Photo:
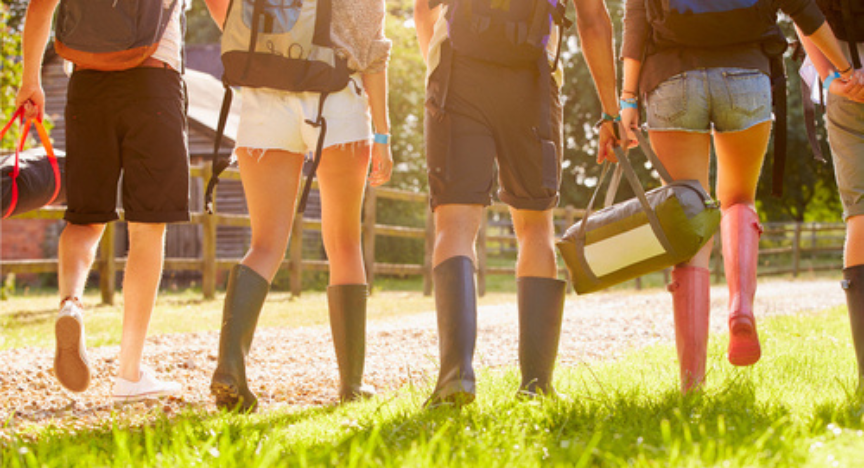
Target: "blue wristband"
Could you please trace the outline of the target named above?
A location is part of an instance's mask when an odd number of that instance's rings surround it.
[[[839,72],[835,71],[834,72],[828,75],[823,83],[823,88],[825,91],[829,91],[831,83],[836,79],[841,77],[839,76],[841,76]]]
[[[373,139],[374,143],[386,145],[389,144],[390,136],[389,134],[384,134],[374,133],[374,137]]]
[[[634,98],[624,99],[622,98],[619,102],[619,106],[622,110],[625,109],[638,109],[638,103],[636,99]]]

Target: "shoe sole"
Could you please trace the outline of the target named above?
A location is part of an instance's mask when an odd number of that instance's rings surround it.
[[[55,324],[56,350],[54,365],[55,375],[63,387],[74,392],[83,392],[88,388],[91,378],[91,372],[85,356],[81,356],[82,324],[73,317],[69,316],[59,317]]]
[[[217,408],[228,411],[254,412],[257,406],[257,401],[249,405],[244,404],[243,399],[236,385],[227,383],[214,381],[210,387],[211,393],[215,398]]]
[[[178,392],[170,391],[164,391],[160,392],[153,392],[135,395],[122,396],[112,395],[112,399],[116,406],[118,404],[132,403],[141,401],[146,400],[151,400],[170,396],[175,394]]]
[[[730,327],[730,338],[728,352],[728,359],[730,363],[736,366],[749,366],[758,362],[761,356],[761,346],[755,328],[749,320],[742,320],[737,323],[733,322]]]

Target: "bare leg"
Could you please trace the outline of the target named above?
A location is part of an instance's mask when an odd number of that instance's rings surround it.
[[[521,210],[511,208],[510,212],[514,223],[514,228],[519,244],[519,254],[517,262],[516,273],[516,278],[527,277],[557,278],[557,269],[554,245],[554,230],[552,210],[541,211]]]
[[[864,265],[864,215],[859,216],[854,216],[847,219],[847,231],[844,255],[844,266],[849,267],[860,265]]]
[[[480,224],[485,208],[481,205],[463,205],[449,204],[436,207],[434,214],[436,226],[436,234],[433,255],[433,267],[452,257],[463,256],[470,258],[476,264],[475,243]]]
[[[95,257],[96,248],[105,226],[104,224],[86,225],[67,224],[60,237],[58,281],[61,300],[61,306],[55,325],[56,350],[54,360],[54,373],[61,385],[72,391],[81,392],[86,390],[91,380],[91,373],[87,358],[83,316],[83,311],[79,300],[83,293],[90,269]]]
[[[668,290],[672,293],[677,353],[679,358],[680,386],[682,393],[698,390],[704,383],[707,358],[707,348],[709,332],[710,302],[710,274],[707,268],[710,260],[711,246],[710,241],[689,262],[677,265],[672,272],[672,283],[668,285]],[[710,159],[710,135],[684,132],[652,132],[650,135],[652,146],[673,179],[687,179],[698,180],[704,189],[710,192],[708,183]]]
[[[329,148],[324,153],[317,174],[320,186],[322,210],[322,237],[329,261],[330,275],[329,285],[366,284],[366,278],[361,246],[361,214],[366,178],[371,152],[371,146],[359,143],[341,148]]]
[[[290,236],[295,213],[295,203],[301,178],[303,161],[302,155],[276,150],[269,150],[262,156],[259,151],[241,148],[237,151],[240,170],[251,221],[252,235],[250,248],[241,263],[253,270],[269,282],[273,279],[284,257]]]
[[[58,281],[59,291],[61,299],[69,297],[82,297],[90,269],[94,260],[99,241],[104,231],[105,224],[78,225],[69,223],[65,227],[60,236],[58,254],[59,262]]]
[[[756,328],[753,304],[755,298],[758,260],[758,247],[761,228],[754,204],[757,184],[770,134],[771,122],[765,122],[740,132],[717,134],[715,138],[718,158],[718,184],[717,193],[724,211],[721,229],[725,270],[730,297],[728,322],[730,331],[728,358],[732,364],[740,366],[752,365],[758,361],[761,355],[761,349]]]
[[[124,313],[118,376],[129,381],[138,381],[140,377],[140,366],[144,344],[161,277],[164,255],[164,244],[165,224],[135,223],[131,221],[128,225],[130,246],[123,285]]]

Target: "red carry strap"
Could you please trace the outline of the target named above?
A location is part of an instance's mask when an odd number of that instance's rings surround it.
[[[12,184],[11,200],[7,211],[3,214],[2,219],[8,218],[14,211],[18,203],[19,193],[17,179],[20,172],[19,161],[20,163],[20,153],[23,149],[28,135],[31,122],[36,128],[41,142],[45,149],[54,174],[55,187],[51,198],[47,204],[53,203],[56,199],[59,193],[61,186],[61,177],[58,162],[47,132],[42,123],[41,117],[33,118],[27,120],[26,125],[24,122],[24,107],[20,106],[16,111],[8,123],[0,131],[0,139],[2,139],[17,119],[23,126],[22,131],[15,149],[15,161],[13,170],[11,174]]]

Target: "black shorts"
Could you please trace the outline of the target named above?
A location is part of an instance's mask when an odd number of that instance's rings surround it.
[[[562,134],[562,110],[557,85],[553,82],[548,88],[540,85],[540,70],[532,68],[515,69],[456,55],[454,58],[444,112],[437,114],[427,108],[425,121],[426,135],[426,151],[432,210],[443,204],[491,204],[497,162],[499,191],[498,198],[513,208],[540,211],[557,206],[561,176]],[[548,135],[543,135],[541,129],[550,125],[540,126],[542,89],[551,88],[551,129]],[[440,79],[436,70],[429,80]],[[436,87],[436,83],[430,83],[430,89]]]
[[[126,221],[150,223],[182,222],[189,220],[189,162],[187,146],[184,87],[181,76],[175,70],[155,68],[137,68],[118,72],[86,70],[74,72],[69,83],[66,116],[67,155],[66,162],[67,205],[65,219],[72,224],[98,224],[118,219],[117,206],[118,183],[122,176],[121,198]]]

